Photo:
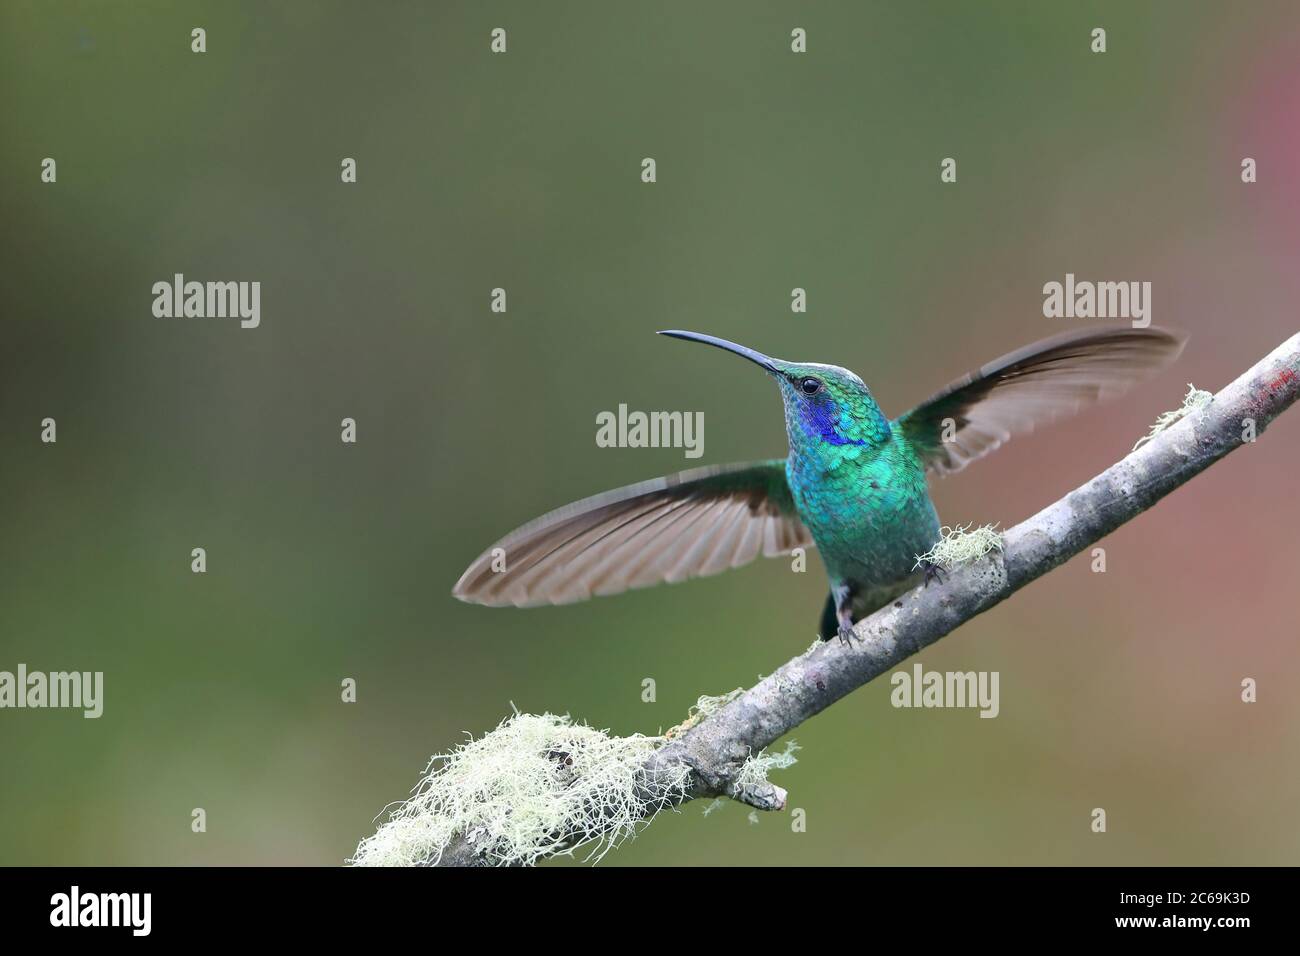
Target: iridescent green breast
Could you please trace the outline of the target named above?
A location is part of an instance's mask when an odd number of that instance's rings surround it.
[[[911,576],[917,555],[926,552],[938,537],[938,519],[930,499],[923,467],[902,440],[893,435],[879,446],[822,446],[809,442],[792,451],[787,463],[787,475],[796,507],[815,540],[832,579],[862,585],[876,585],[900,580]]]

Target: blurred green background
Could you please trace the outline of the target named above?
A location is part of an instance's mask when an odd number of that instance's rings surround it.
[[[1300,14],[1292,3],[83,3],[6,1],[0,9],[0,298],[0,668],[104,670],[105,716],[91,721],[69,711],[0,711],[0,863],[339,864],[438,752],[520,710],[564,712],[619,734],[677,724],[697,696],[747,685],[808,645],[826,589],[818,559],[803,576],[772,560],[724,576],[558,608],[521,611],[460,605],[448,592],[467,563],[513,526],[577,497],[686,467],[782,454],[784,438],[777,390],[746,363],[652,335],[665,326],[711,331],[788,359],[832,361],[860,372],[888,412],[898,413],[968,368],[1081,321],[1043,319],[1041,285],[1065,277],[1152,281],[1154,321],[1192,334],[1181,363],[1116,403],[1020,441],[934,489],[944,520],[1016,523],[1116,460],[1191,383],[1216,390],[1294,331],[1300,279]],[[1107,574],[1081,556],[921,655],[927,669],[999,670],[1002,712],[893,710],[882,679],[799,729],[800,763],[775,778],[807,814],[806,834],[775,813],[751,825],[740,807],[666,815],[603,864],[1296,864],[1300,737],[1296,605],[1300,412],[1106,540]],[[179,272],[198,280],[260,280],[262,324],[153,317],[151,284]],[[595,447],[595,415],[618,407],[703,411],[706,453]],[[359,183],[339,183],[341,158],[357,158]],[[507,28],[508,54],[489,53],[489,31]],[[939,183],[939,161],[957,158],[958,184]],[[358,420],[358,444],[339,442],[341,418]],[[1258,159],[1259,183],[1239,181],[1243,156]],[[1259,680],[1259,703],[1238,701],[1245,676]],[[808,289],[809,313],[790,313],[793,287]],[[1108,53],[1089,52],[1092,27],[1108,30]],[[207,548],[208,573],[190,573],[190,550]],[[808,30],[808,54],[789,52],[794,26]],[[1095,806],[1109,811],[1109,833],[1089,832]],[[358,703],[339,702],[342,678],[358,680]],[[639,182],[644,156],[658,160],[658,183]],[[39,442],[44,417],[58,420],[58,444]],[[207,810],[208,833],[190,833],[191,808]],[[488,310],[496,286],[508,289],[508,314]],[[194,26],[206,28],[208,53],[189,52]],[[45,156],[58,160],[56,185],[38,178]],[[643,678],[657,681],[657,702],[640,701]]]

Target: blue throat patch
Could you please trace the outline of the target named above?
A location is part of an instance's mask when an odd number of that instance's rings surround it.
[[[865,439],[848,439],[839,434],[835,428],[839,410],[835,402],[809,402],[801,405],[800,410],[801,421],[806,434],[814,438],[819,438],[829,444],[838,446],[849,445],[863,446],[867,443]]]

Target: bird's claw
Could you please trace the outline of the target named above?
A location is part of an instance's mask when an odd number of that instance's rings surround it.
[[[922,560],[920,564],[924,574],[924,586],[928,587],[932,580],[937,580],[941,584],[945,584],[945,575],[941,567],[932,561]]]
[[[853,640],[861,641],[862,639],[857,633],[852,624],[846,624],[840,623],[838,630],[838,636],[842,645],[850,646]]]

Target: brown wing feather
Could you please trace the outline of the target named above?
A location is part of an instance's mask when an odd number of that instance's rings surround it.
[[[519,528],[488,549],[465,572],[452,591],[454,596],[469,603],[526,606],[567,603],[635,588],[713,574],[748,563],[761,554],[770,557],[789,553],[794,547],[810,547],[813,540],[794,509],[782,460],[697,469],[618,489],[565,506]],[[492,570],[495,550],[503,551],[505,571]]]
[[[1141,379],[1176,359],[1184,344],[1184,338],[1156,327],[1141,329],[1118,327],[1067,333],[1017,350],[959,379],[921,405],[898,418],[896,423],[926,462],[926,467],[940,474],[952,473],[995,449],[1014,434],[1031,431],[1035,426],[1075,412],[1087,405],[1120,394]],[[943,441],[945,421],[951,419],[955,427],[951,441]]]

